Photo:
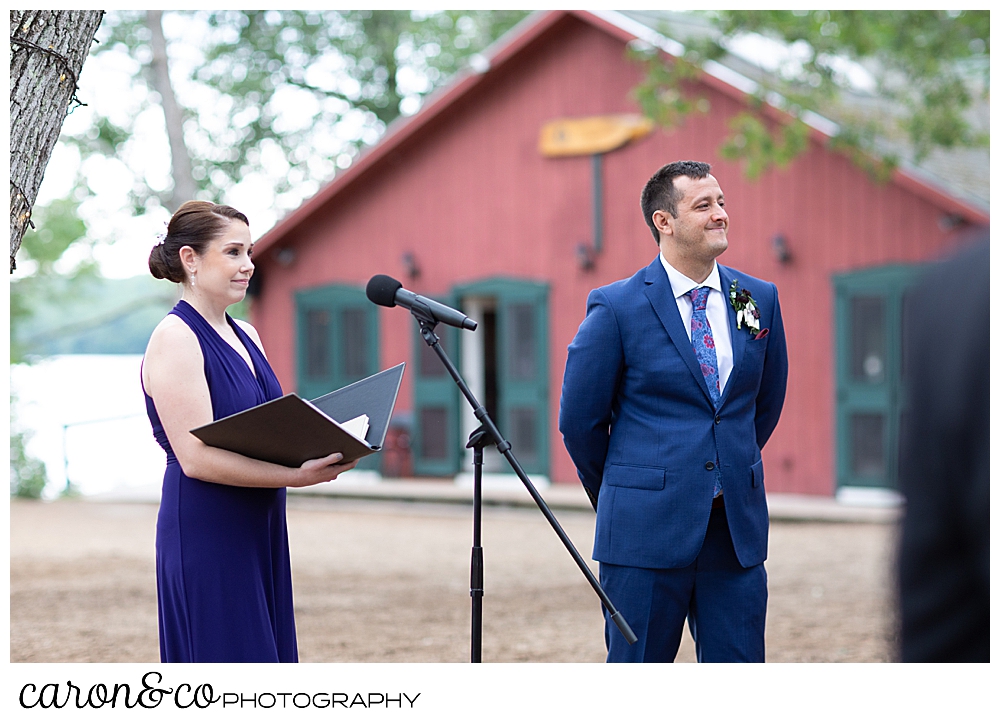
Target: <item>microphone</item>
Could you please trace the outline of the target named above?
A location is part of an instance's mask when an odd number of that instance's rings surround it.
[[[469,318],[457,310],[402,288],[402,283],[386,275],[379,274],[372,277],[367,284],[366,291],[367,298],[375,304],[388,307],[401,306],[432,320],[459,328],[474,331],[478,326],[477,322]]]

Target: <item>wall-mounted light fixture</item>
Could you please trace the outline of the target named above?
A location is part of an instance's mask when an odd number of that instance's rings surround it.
[[[421,272],[415,256],[412,252],[407,251],[403,253],[401,260],[403,264],[407,277],[412,280],[418,278]]]
[[[247,289],[247,296],[252,299],[256,298],[261,294],[262,282],[262,271],[258,267],[250,278]]]
[[[776,259],[782,264],[790,263],[792,256],[786,237],[780,233],[776,233],[772,239],[772,248]]]
[[[597,251],[589,244],[581,242],[577,244],[575,251],[578,264],[582,271],[589,271],[593,269],[595,263]]]
[[[296,253],[294,249],[287,247],[283,247],[276,252],[275,257],[278,263],[282,266],[287,268],[293,264],[296,258]]]

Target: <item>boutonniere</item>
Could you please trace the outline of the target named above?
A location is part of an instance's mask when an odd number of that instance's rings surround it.
[[[737,280],[733,280],[729,293],[730,302],[736,313],[737,329],[741,328],[745,322],[750,333],[755,336],[760,333],[760,314],[755,301],[747,289],[739,289]]]

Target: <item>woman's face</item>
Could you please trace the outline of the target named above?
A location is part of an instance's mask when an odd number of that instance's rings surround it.
[[[239,220],[228,220],[228,225],[222,235],[214,239],[200,256],[195,253],[190,254],[191,263],[188,269],[191,286],[198,294],[207,294],[223,300],[228,304],[238,303],[245,297],[254,266],[251,260],[252,245],[249,228]]]

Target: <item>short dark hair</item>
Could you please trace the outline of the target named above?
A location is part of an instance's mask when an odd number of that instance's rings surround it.
[[[204,254],[207,247],[212,241],[225,233],[229,223],[233,220],[237,220],[249,226],[249,221],[245,215],[231,206],[215,204],[207,201],[187,201],[177,210],[169,221],[166,235],[160,243],[151,250],[148,263],[151,274],[156,278],[182,284],[186,279],[185,271],[179,256],[180,248],[190,245],[199,256]]]
[[[658,210],[664,211],[675,217],[677,216],[677,203],[680,199],[680,195],[675,187],[673,182],[674,178],[683,176],[695,179],[702,179],[709,175],[711,164],[695,161],[676,161],[663,166],[653,174],[644,186],[641,196],[641,207],[646,222],[652,232],[655,241],[659,244],[659,233],[652,219],[653,213]]]

